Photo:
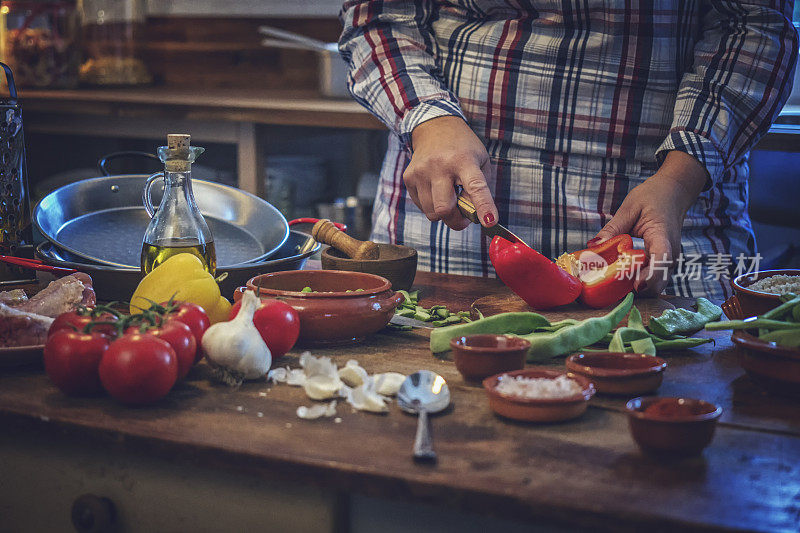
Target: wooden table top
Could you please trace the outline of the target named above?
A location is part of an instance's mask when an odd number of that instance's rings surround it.
[[[352,411],[345,403],[338,406],[339,424],[330,419],[303,421],[294,414],[298,405],[312,405],[301,389],[282,384],[248,383],[235,391],[208,381],[201,365],[163,401],[149,408],[130,409],[118,405],[108,398],[75,399],[64,396],[53,387],[40,369],[0,370],[0,416],[5,432],[17,425],[33,426],[55,436],[63,431],[123,449],[175,458],[188,457],[200,464],[249,471],[266,477],[289,478],[318,486],[389,498],[419,501],[524,520],[548,521],[598,530],[728,530],[733,529],[798,531],[800,522],[800,403],[766,395],[753,385],[736,363],[736,354],[725,332],[713,333],[715,342],[687,352],[661,353],[670,363],[659,394],[696,397],[721,404],[725,410],[714,441],[701,457],[668,462],[643,456],[632,441],[623,412],[624,399],[595,397],[585,416],[561,424],[533,425],[501,420],[490,411],[483,389],[464,383],[451,362],[431,356],[426,331],[380,333],[355,346],[312,350],[317,355],[331,355],[339,365],[354,357],[369,371],[411,372],[425,367],[443,375],[451,387],[453,409],[432,419],[438,466],[415,465],[410,456],[416,421],[393,405],[386,416]],[[498,281],[420,272],[417,278],[423,305],[444,304],[453,309],[468,309],[473,300],[502,290]],[[286,357],[286,363],[296,367],[297,351]],[[563,357],[548,366],[563,366]]]
[[[384,126],[365,109],[350,98],[326,98],[310,91],[272,91],[237,89],[197,89],[160,86],[136,88],[100,88],[69,90],[22,90],[19,95],[25,111],[78,114],[122,116],[136,117],[151,114],[161,117],[177,116],[199,120],[223,120],[264,124],[329,127],[385,130]]]

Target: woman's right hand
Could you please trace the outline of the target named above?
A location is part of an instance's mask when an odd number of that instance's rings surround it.
[[[413,156],[403,175],[405,185],[413,201],[431,222],[440,220],[454,230],[462,230],[470,224],[457,208],[455,185],[462,185],[465,195],[473,202],[483,226],[490,227],[497,223],[498,215],[487,181],[493,171],[489,156],[483,144],[461,117],[443,116],[422,123],[412,130]]]

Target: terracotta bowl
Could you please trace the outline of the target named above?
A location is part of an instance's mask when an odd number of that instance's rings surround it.
[[[768,391],[779,394],[800,397],[800,349],[779,346],[771,342],[763,341],[746,331],[736,329],[730,338],[739,349],[739,360],[740,364],[753,381]]]
[[[453,353],[455,365],[458,370],[466,380],[479,381],[489,376],[521,369],[524,367],[526,357],[530,342],[524,339],[511,335],[477,334],[451,339],[450,344]]]
[[[589,400],[595,393],[594,387],[588,379],[582,376],[571,373],[566,373],[568,377],[578,382],[582,389],[581,393],[571,397],[555,399],[527,399],[504,395],[497,392],[496,388],[500,377],[504,375],[513,376],[522,376],[530,378],[555,378],[565,373],[557,370],[526,369],[496,375],[487,378],[483,381],[483,385],[488,395],[491,409],[500,416],[517,420],[533,422],[556,422],[576,418],[585,412]]]
[[[647,453],[684,456],[697,455],[710,443],[713,438],[717,422],[722,412],[721,407],[701,400],[681,398],[642,397],[629,400],[626,405],[632,436],[641,449]],[[646,412],[647,408],[659,401],[667,410],[676,409],[690,411],[687,413],[668,417],[663,413]]]
[[[321,255],[322,268],[326,270],[337,270],[369,273],[381,276],[389,280],[394,290],[408,290],[412,287],[417,268],[417,251],[413,248],[405,246],[389,244],[378,244],[380,255],[378,260],[357,260],[348,258],[341,252],[332,247],[325,249]]]
[[[667,365],[666,361],[659,357],[644,354],[622,353],[580,353],[569,356],[566,361],[566,368],[574,373],[587,377],[593,384],[598,393],[621,395],[639,395],[656,390],[662,383],[664,371]]]
[[[731,285],[734,291],[734,296],[727,300],[723,306],[726,316],[731,319],[744,318],[763,314],[781,304],[780,295],[769,294],[753,290],[748,287],[759,280],[776,275],[785,275],[800,276],[800,269],[782,269],[780,270],[767,270],[738,276],[731,281]],[[731,316],[740,313],[739,317]]]
[[[289,271],[269,273],[254,277],[247,282],[247,288],[253,290],[260,286],[260,297],[279,297],[298,311],[300,319],[300,342],[306,345],[320,345],[335,344],[358,340],[385,327],[393,315],[395,308],[403,301],[403,296],[392,289],[388,280],[379,276],[364,273],[319,270],[315,271]],[[234,300],[239,301],[245,288],[238,288],[234,294]],[[301,292],[305,286],[319,292],[305,293]]]

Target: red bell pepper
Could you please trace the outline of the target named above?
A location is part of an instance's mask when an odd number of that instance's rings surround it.
[[[561,268],[545,256],[522,243],[510,241],[496,235],[490,244],[489,257],[499,278],[529,305],[536,309],[545,309],[567,304],[573,302],[581,292],[582,286],[578,278]]]
[[[596,246],[568,254],[563,254],[556,262],[562,268],[579,277],[582,283],[581,302],[589,307],[602,308],[615,304],[632,291],[637,272],[645,264],[646,254],[644,250],[634,249],[631,235],[623,234],[611,238]]]

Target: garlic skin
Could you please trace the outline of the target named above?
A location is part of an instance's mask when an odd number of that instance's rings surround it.
[[[235,374],[240,375],[245,379],[254,379],[263,378],[269,371],[272,359],[270,351],[253,323],[253,316],[260,304],[260,300],[255,295],[253,291],[245,291],[242,297],[240,310],[234,319],[230,321],[217,323],[208,328],[201,340],[201,346],[209,361]]]
[[[388,412],[388,408],[383,397],[376,392],[374,379],[370,377],[359,387],[348,390],[346,400],[354,409],[376,413],[384,413]]]

